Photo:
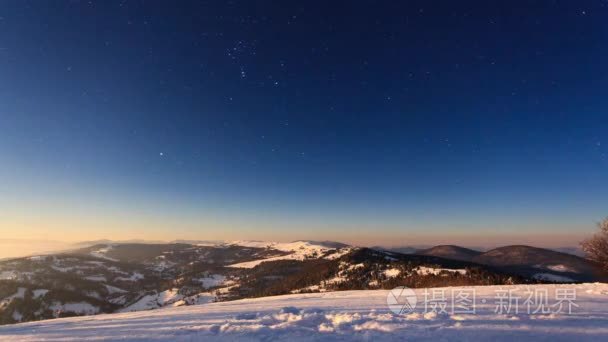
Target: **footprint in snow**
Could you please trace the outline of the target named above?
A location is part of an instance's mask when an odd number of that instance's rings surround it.
[[[291,307],[285,307],[280,310],[280,313],[283,314],[290,314],[297,315],[301,313],[301,310],[295,307],[289,306]]]
[[[235,316],[235,320],[255,320],[257,317],[257,313],[242,313]]]

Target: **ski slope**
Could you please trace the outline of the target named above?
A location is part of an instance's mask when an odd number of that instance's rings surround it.
[[[487,286],[475,287],[476,313],[467,314],[447,312],[424,311],[420,303],[412,313],[396,314],[387,308],[387,290],[332,292],[278,296],[145,311],[59,319],[26,323],[0,327],[0,340],[15,341],[73,341],[96,340],[149,341],[253,341],[261,340],[322,341],[366,340],[372,341],[421,340],[477,341],[481,340],[502,341],[524,340],[547,341],[593,341],[608,340],[608,284],[587,284],[516,286]],[[510,291],[515,296],[525,297],[526,293],[545,290],[552,296],[557,289],[569,289],[576,292],[575,308],[571,312],[528,314],[522,306],[519,313],[497,313],[497,291]],[[468,288],[429,289],[447,292],[473,289]],[[419,302],[424,294],[422,289],[416,289]]]

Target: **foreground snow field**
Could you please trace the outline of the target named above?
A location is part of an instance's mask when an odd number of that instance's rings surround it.
[[[0,340],[15,341],[152,340],[183,341],[213,340],[248,341],[284,339],[294,341],[329,340],[387,340],[472,340],[511,341],[517,339],[555,341],[591,341],[608,340],[608,284],[595,283],[574,285],[494,286],[428,289],[426,299],[439,299],[439,305],[424,305],[425,290],[417,289],[418,304],[413,312],[406,314],[394,314],[387,305],[388,290],[334,292],[278,296],[146,311],[60,319],[26,323],[0,327]],[[471,292],[472,288],[475,295],[475,313],[452,312],[452,293]],[[567,301],[562,302],[562,307],[556,306],[559,295],[566,293],[574,304],[569,315]],[[523,303],[534,294],[534,302]],[[511,290],[507,301],[505,294]],[[535,315],[529,311],[540,310]],[[446,301],[440,301],[444,293]],[[465,310],[473,309],[470,304]],[[434,290],[433,298],[428,296]],[[520,311],[515,313],[515,305]]]

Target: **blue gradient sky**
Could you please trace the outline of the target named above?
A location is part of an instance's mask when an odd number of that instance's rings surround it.
[[[4,1],[0,6],[0,228],[3,238],[44,238],[66,240],[105,238],[293,239],[303,238],[386,243],[424,235],[467,236],[481,234],[491,240],[503,235],[584,235],[594,230],[594,222],[608,214],[608,63],[608,4],[598,1],[487,4],[483,2],[441,3],[306,2],[302,3],[242,2],[144,2]]]

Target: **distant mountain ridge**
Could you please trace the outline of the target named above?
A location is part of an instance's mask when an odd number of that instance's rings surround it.
[[[522,245],[512,245],[493,249],[474,258],[473,261],[477,263],[500,267],[518,267],[525,266],[573,275],[580,275],[592,280],[593,276],[599,273],[598,266],[594,263],[586,259],[570,254],[534,247]]]
[[[0,261],[0,324],[20,322],[66,316],[146,310],[170,306],[188,305],[282,294],[371,289],[390,289],[397,286],[420,287],[524,284],[551,282],[571,282],[606,280],[604,275],[596,273],[594,264],[582,258],[544,249],[525,246],[508,246],[482,252],[451,245],[436,246],[412,254],[350,246],[337,242],[304,240],[285,242],[244,241],[219,242],[191,241],[196,243],[149,243],[115,242],[98,244],[65,252]]]
[[[439,245],[434,247],[420,251],[416,252],[416,254],[426,255],[430,255],[444,258],[449,259],[465,261],[473,262],[475,258],[484,253],[478,251],[454,245]]]
[[[457,246],[444,245],[417,252],[422,255],[431,255],[451,259],[473,262],[479,264],[502,268],[526,276],[534,276],[555,279],[570,279],[574,281],[592,281],[596,279],[605,279],[605,275],[600,271],[599,266],[590,261],[575,255],[542,248],[520,245],[505,246],[481,252]]]

